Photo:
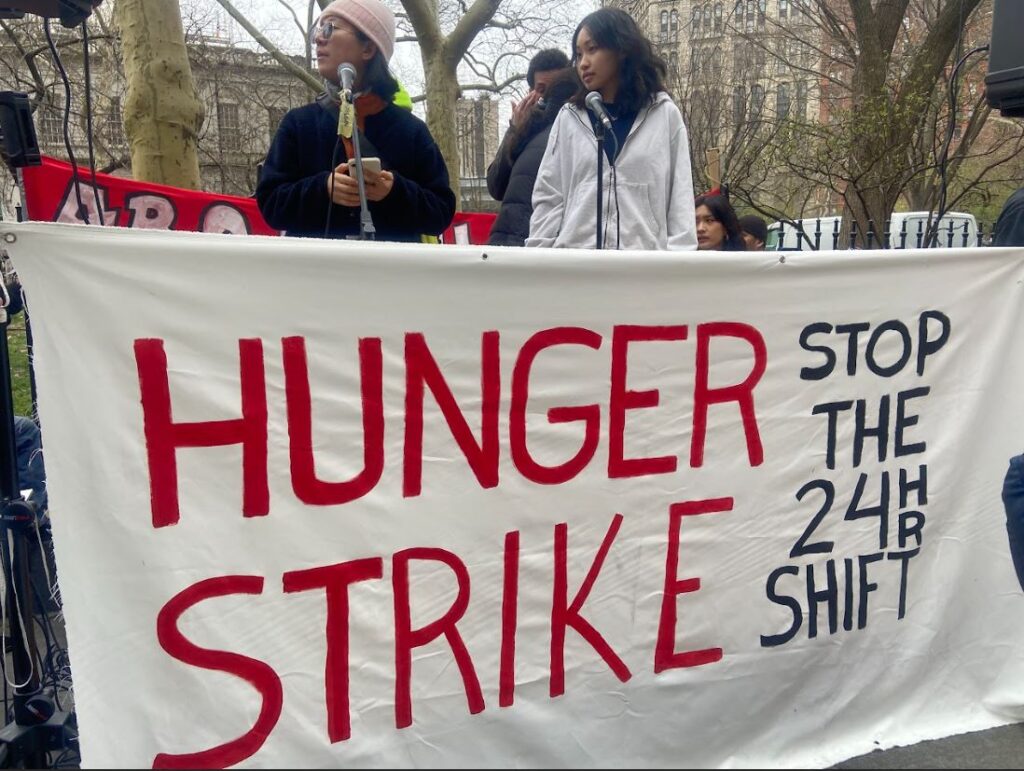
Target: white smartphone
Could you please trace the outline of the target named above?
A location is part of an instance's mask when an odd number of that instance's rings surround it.
[[[362,157],[362,166],[364,174],[368,172],[379,173],[382,168],[380,158],[376,157]],[[350,173],[352,173],[352,166],[353,168],[355,163],[354,159],[349,161],[350,169]]]

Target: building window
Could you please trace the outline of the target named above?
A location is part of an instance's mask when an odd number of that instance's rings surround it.
[[[268,119],[268,131],[270,140],[272,141],[286,113],[286,109],[279,107],[267,107]]]
[[[110,106],[104,120],[103,130],[103,134],[110,144],[120,146],[125,144],[126,140],[124,132],[121,101],[120,97],[115,97],[110,98]]]
[[[743,78],[746,69],[745,44],[738,40],[734,45],[734,69],[737,78]]]
[[[669,23],[669,27],[670,35],[673,41],[678,40],[679,16],[678,11],[674,9],[670,12]]]
[[[700,31],[702,18],[700,5],[696,5],[693,10],[692,17],[692,27],[691,31],[693,35],[697,35]]]
[[[226,151],[238,151],[241,147],[239,113],[238,104],[217,102],[218,127],[219,135],[222,149]]]
[[[754,32],[755,18],[755,0],[746,0],[745,29],[747,33]]]
[[[780,120],[788,117],[790,108],[790,101],[789,88],[787,84],[782,83],[777,86],[777,100],[776,109],[777,115]]]
[[[721,49],[716,47],[713,53],[711,61],[712,72],[715,76],[719,76],[722,74],[723,66],[723,54]]]
[[[701,51],[697,48],[693,48],[691,51],[691,74],[694,79],[698,78],[700,76],[701,64]]]
[[[736,86],[733,92],[733,121],[735,126],[739,126],[745,121],[746,113],[746,92],[744,86]]]
[[[674,50],[669,53],[669,64],[672,76],[678,76],[678,52]]]
[[[806,81],[799,81],[796,86],[795,119],[803,121],[807,116],[807,92],[808,90]]]
[[[784,20],[788,18],[788,0],[779,0],[779,16],[780,20]]]
[[[705,4],[702,11],[703,17],[703,27],[705,34],[711,31],[713,22],[712,11],[712,6],[709,4]]]
[[[714,8],[714,31],[721,34],[722,28],[723,10],[723,6],[721,2],[717,2]]]
[[[757,117],[762,113],[764,102],[764,88],[759,84],[753,84],[751,88],[750,108],[752,116]]]
[[[779,38],[775,43],[775,73],[784,73],[789,49],[785,38]]]
[[[44,108],[39,123],[38,138],[41,143],[52,145],[59,145],[63,143],[63,124],[62,117],[55,112],[48,109]]]
[[[660,14],[660,35],[662,39],[668,38],[669,24],[669,12],[664,10]]]

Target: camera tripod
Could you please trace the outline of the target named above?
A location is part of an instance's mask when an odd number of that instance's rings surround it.
[[[4,622],[3,676],[13,688],[13,707],[4,718],[9,721],[0,731],[0,767],[45,768],[51,753],[70,750],[78,740],[73,714],[57,708],[56,676],[50,688],[44,688],[44,663],[38,652],[35,633],[34,590],[31,578],[32,557],[36,554],[45,561],[36,505],[31,496],[24,498],[19,485],[17,446],[8,335],[10,298],[0,273],[0,568],[3,574],[2,600],[0,622]],[[20,168],[40,162],[38,152],[24,152],[36,142],[30,114],[24,119],[28,106],[23,94],[0,93],[0,129],[3,141],[3,160],[18,178],[22,196],[22,218],[27,212]],[[49,648],[51,642],[46,619],[41,625]],[[38,552],[32,547],[38,541]]]

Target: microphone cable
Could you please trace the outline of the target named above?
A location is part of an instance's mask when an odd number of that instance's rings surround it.
[[[607,241],[607,232],[610,217],[608,216],[612,198],[614,198],[616,213],[616,250],[620,249],[621,243],[620,225],[621,226],[617,185],[617,171],[616,164],[621,149],[618,138],[613,128],[605,132],[605,137],[611,136],[614,144],[614,150],[611,154],[606,153],[609,160],[610,184],[608,194],[608,199],[604,207],[605,212],[601,242],[603,249]]]
[[[49,17],[44,17],[43,22],[44,33],[52,56],[61,78],[65,93],[65,103],[63,117],[63,139],[72,169],[72,178],[75,190],[79,216],[85,224],[90,224],[87,210],[83,202],[77,161],[72,147],[70,135],[71,88],[69,79],[52,36]]]
[[[613,128],[609,133],[614,141],[614,151],[609,158],[609,163],[611,183],[610,195],[614,198],[616,214],[616,250],[621,249],[621,221],[619,201],[617,185],[617,167],[616,165],[621,149],[617,135]],[[607,236],[608,218],[606,215],[604,232],[602,235],[602,244],[607,243]]]
[[[97,178],[94,143],[93,108],[91,77],[90,42],[87,21],[83,20],[81,26],[83,46],[83,65],[85,84],[86,134],[90,171],[99,222],[101,226],[105,224],[105,220]]]
[[[342,138],[339,136],[336,141],[333,153],[329,172],[331,176],[330,195],[324,230],[324,239],[329,238],[333,210],[336,205],[334,201],[335,183],[335,178],[334,174],[338,164],[339,154],[342,144]]]

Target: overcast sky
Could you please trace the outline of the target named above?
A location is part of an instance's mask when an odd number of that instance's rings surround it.
[[[233,0],[233,4],[259,27],[264,34],[289,53],[301,53],[303,49],[303,37],[296,23],[295,16],[305,26],[309,0]],[[198,21],[207,34],[216,35],[241,44],[254,44],[247,32],[233,21],[215,0],[180,0],[183,17]],[[412,94],[421,93],[423,86],[422,68],[416,43],[398,45],[391,65],[394,72]],[[599,0],[560,0],[565,21],[572,24],[597,7]],[[546,44],[561,48],[568,53],[571,31],[559,30]],[[506,0],[506,2],[530,2],[547,7],[545,0]],[[508,113],[511,97],[503,100],[503,117]],[[397,0],[386,0],[394,10],[400,7]],[[525,83],[519,89],[525,91]]]

